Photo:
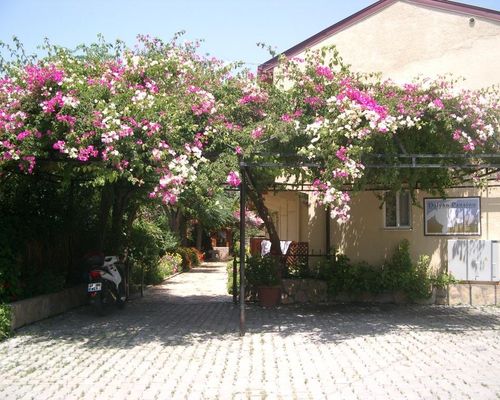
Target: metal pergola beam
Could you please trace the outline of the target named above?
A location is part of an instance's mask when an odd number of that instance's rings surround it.
[[[445,164],[419,164],[413,163],[411,164],[366,164],[364,168],[383,169],[381,168],[400,169],[463,169],[500,169],[500,164]]]
[[[380,154],[370,154],[364,160],[381,159],[386,160],[391,157],[397,163],[375,163],[365,162],[365,168],[411,168],[420,169],[424,168],[435,169],[483,169],[487,168],[494,169],[500,169],[500,164],[494,163],[477,163],[478,160],[493,160],[500,161],[500,155],[496,154],[482,154],[478,155],[468,154],[398,154],[394,155]],[[432,163],[426,162],[422,163],[424,160],[427,161],[431,159],[444,161],[441,163]],[[470,163],[464,164],[460,164],[456,163],[459,159]]]

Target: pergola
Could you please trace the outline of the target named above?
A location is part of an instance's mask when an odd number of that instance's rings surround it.
[[[487,177],[500,171],[500,154],[480,154],[476,155],[460,154],[414,154],[402,153],[397,155],[379,154],[373,154],[366,158],[365,168],[374,169],[451,169],[464,171],[463,179],[466,180],[469,171],[483,171],[480,177]],[[317,169],[322,168],[322,164],[290,155],[296,159],[292,162],[252,162],[250,157],[240,160],[239,166],[241,181],[239,186],[240,204],[240,222],[239,226],[240,236],[239,256],[240,262],[240,276],[239,301],[240,305],[239,328],[239,335],[244,336],[246,329],[245,290],[246,222],[247,187],[256,187],[252,173],[252,168],[277,168],[281,169],[302,168],[310,168]],[[295,191],[312,191],[310,183],[277,183],[272,187],[276,191],[280,190]],[[236,292],[236,275],[237,271],[236,260],[233,264],[233,301],[237,303]],[[326,254],[330,255],[330,224],[326,224]],[[371,189],[385,189],[379,187],[375,187]],[[499,182],[492,186],[500,186]]]

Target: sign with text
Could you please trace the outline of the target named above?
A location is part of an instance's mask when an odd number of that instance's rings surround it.
[[[468,197],[466,198],[428,198],[424,199],[424,235],[480,235],[480,197]]]

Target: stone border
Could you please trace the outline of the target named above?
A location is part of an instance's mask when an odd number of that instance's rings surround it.
[[[312,304],[324,303],[328,301],[327,286],[327,282],[315,279],[294,279],[284,278],[282,281],[282,296],[281,300],[282,304],[307,303],[314,303]]]
[[[71,288],[65,289],[60,292],[38,296],[14,302],[9,304],[11,311],[11,329],[13,330],[23,326],[64,312],[70,309],[86,304],[88,300],[86,289],[86,285],[82,284]]]
[[[313,304],[330,303],[362,303],[385,304],[407,304],[412,303],[408,298],[405,293],[398,291],[373,294],[368,292],[354,293],[341,292],[334,296],[328,295],[327,284],[325,281],[314,279],[296,279],[284,278],[282,281],[282,304],[309,303]],[[415,300],[413,303],[423,305],[432,305],[430,304],[444,305],[448,304],[448,295],[445,289],[438,289],[434,288],[429,299]],[[486,303],[476,303],[477,305]]]

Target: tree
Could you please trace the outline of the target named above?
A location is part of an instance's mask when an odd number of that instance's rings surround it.
[[[59,174],[69,179],[86,178],[102,188],[102,215],[107,216],[112,208],[111,230],[114,235],[123,229],[124,216],[132,200],[145,193],[171,207],[182,200],[182,193],[195,195],[198,200],[212,198],[226,175],[228,184],[239,185],[238,163],[242,158],[257,163],[292,164],[290,168],[253,168],[249,183],[249,195],[270,234],[274,249],[279,249],[279,238],[261,195],[273,184],[278,176],[293,177],[298,181],[313,182],[319,202],[330,207],[332,217],[342,220],[349,218],[349,188],[360,190],[373,182],[380,182],[395,190],[402,186],[439,191],[478,172],[484,153],[498,153],[499,97],[497,88],[476,92],[455,90],[452,82],[444,79],[399,85],[372,75],[357,74],[350,71],[333,48],[309,53],[305,59],[282,59],[273,79],[236,70],[237,65],[226,65],[218,60],[197,55],[195,44],[179,45],[175,39],[169,43],[141,36],[137,48],[127,49],[120,43],[112,45],[103,42],[81,47],[75,52],[47,44],[48,56],[36,61],[25,57],[14,63],[2,63],[6,74],[0,81],[0,178],[17,168],[28,174],[39,172]],[[383,153],[385,162],[398,163],[400,153],[431,153],[472,155],[478,167],[461,171],[445,169],[439,171],[419,170],[366,170],[365,163],[375,154]],[[320,168],[303,168],[299,162],[304,159],[318,164]],[[184,206],[201,215],[202,210]]]

